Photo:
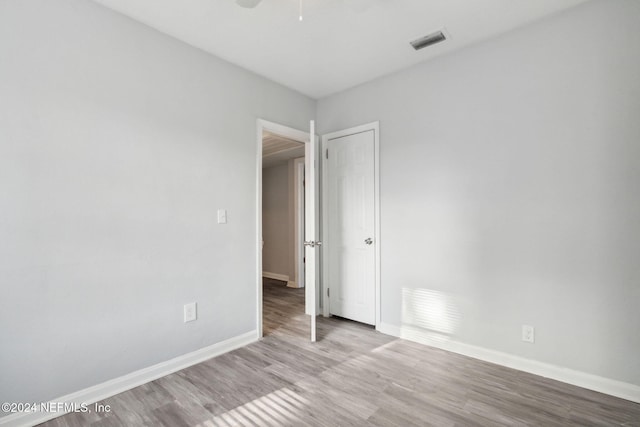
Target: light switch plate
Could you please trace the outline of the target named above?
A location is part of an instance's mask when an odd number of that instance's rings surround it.
[[[195,302],[187,304],[184,305],[184,323],[194,321],[197,319],[197,306]]]

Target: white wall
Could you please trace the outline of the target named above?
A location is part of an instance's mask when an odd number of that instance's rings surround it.
[[[260,118],[303,129],[315,113],[316,102],[188,46],[86,0],[7,0],[0,2],[0,290],[0,336],[0,401],[45,401],[256,329],[256,296],[256,118]],[[199,320],[185,325],[182,321],[182,304],[197,300]],[[216,209],[228,208],[228,225],[216,225]]]
[[[397,327],[417,327],[430,334],[638,385],[640,380],[640,197],[640,3],[632,0],[593,1],[517,31],[319,101],[318,120],[321,134],[380,119],[381,133],[381,215],[382,321]],[[520,342],[521,324],[536,326],[536,344]]]
[[[263,239],[264,243],[263,252],[263,272],[271,273],[288,276],[291,281],[295,280],[294,272],[291,268],[293,255],[291,244],[293,233],[293,220],[290,216],[290,200],[294,195],[290,192],[289,179],[289,166],[287,162],[263,169],[263,202]]]

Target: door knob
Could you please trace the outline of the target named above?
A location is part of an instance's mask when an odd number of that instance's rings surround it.
[[[367,245],[371,245],[373,242],[372,238],[368,238],[364,241]]]

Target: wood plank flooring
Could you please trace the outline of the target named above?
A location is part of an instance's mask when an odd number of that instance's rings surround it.
[[[264,340],[167,376],[100,402],[111,406],[111,413],[69,414],[47,422],[43,426],[165,426],[169,427],[256,426],[542,426],[640,426],[640,405],[577,387],[380,334],[370,327],[340,319],[318,319],[318,343],[308,342],[309,320],[304,314],[304,290],[287,288],[282,282],[264,280]]]

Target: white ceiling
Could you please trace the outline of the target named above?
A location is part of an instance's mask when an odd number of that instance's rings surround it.
[[[577,4],[586,0],[303,0],[303,21],[298,20],[299,0],[264,0],[254,9],[241,8],[232,0],[94,0],[104,5],[183,41],[309,96],[317,99],[429,59],[433,57],[510,30]],[[410,41],[443,28],[452,36],[449,40],[416,52],[409,46]]]

